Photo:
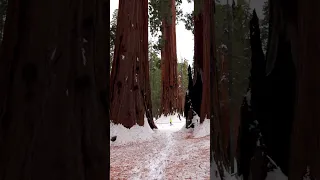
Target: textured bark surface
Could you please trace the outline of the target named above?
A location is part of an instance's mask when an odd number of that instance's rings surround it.
[[[206,2],[200,1],[195,3],[194,4],[195,13],[194,16],[194,45],[194,74],[195,74],[194,78],[194,82],[201,81],[202,86],[201,90],[202,90],[201,96],[200,107],[200,122],[202,123],[205,118],[210,118],[210,60],[210,41],[207,39],[210,39],[210,20],[209,13],[204,11],[209,10],[204,8]]]
[[[12,0],[9,3],[7,20],[3,44],[0,55],[0,180],[13,180],[24,179],[41,180],[45,179],[50,180],[63,179],[67,180],[80,179],[100,180],[109,178],[109,140],[108,113],[109,107],[108,66],[109,20],[109,0],[82,0],[78,1],[60,0],[49,1],[35,0],[26,1]]]
[[[146,0],[140,1],[130,1],[120,0],[119,4],[117,28],[114,58],[112,67],[110,87],[111,85],[111,97],[110,118],[113,122],[122,124],[126,127],[129,128],[136,124],[140,125],[144,125],[144,115],[147,116],[150,127],[155,128],[152,118],[151,98],[149,76],[148,49],[148,3]]]
[[[208,23],[208,26],[204,27],[209,31],[209,37],[206,39],[210,41],[210,46],[206,47],[209,48],[203,52],[209,52],[210,64],[209,63],[210,71],[210,84],[209,84],[211,96],[208,97],[211,103],[209,107],[211,111],[210,110],[211,115],[210,119],[211,121],[210,125],[211,131],[210,135],[211,137],[211,154],[210,156],[211,160],[211,164],[213,159],[214,159],[218,166],[218,168],[221,179],[224,179],[224,167],[229,168],[228,161],[226,158],[228,153],[223,150],[223,144],[224,144],[223,140],[225,135],[222,129],[221,124],[220,100],[218,87],[219,83],[219,79],[217,71],[218,67],[216,61],[215,37],[214,16],[215,0],[209,0],[204,2],[203,7],[204,7],[203,12],[203,16],[204,22]]]
[[[224,152],[229,152],[230,148],[230,110],[229,95],[228,88],[229,84],[228,79],[228,62],[227,57],[225,53],[225,50],[221,49],[217,51],[220,57],[220,65],[219,70],[220,68],[219,85],[220,106],[221,118],[221,127],[224,134],[222,142],[224,143],[222,145]],[[231,158],[228,153],[226,159],[231,160]]]
[[[303,0],[297,0],[297,20],[298,34],[297,43],[299,46],[297,61],[297,92],[295,114],[291,139],[291,150],[289,175],[289,179],[296,180],[300,179],[307,172],[307,165],[310,169],[310,176],[315,179],[320,179],[320,148],[319,144],[320,134],[319,127],[320,129],[320,113],[319,109],[320,93],[320,86],[319,79],[320,75],[319,50],[320,37],[319,33],[320,29],[319,23],[315,23],[315,18],[320,16],[320,1]]]
[[[211,30],[211,23],[215,23],[214,22],[211,18],[211,13],[213,13],[213,2],[209,1],[208,2],[204,2],[202,3],[203,7],[202,26],[202,57],[202,61],[199,66],[201,75],[202,85],[202,98],[201,105],[200,118],[200,122],[203,122],[205,118],[209,118],[210,116],[210,40],[209,40],[212,35],[213,37]]]
[[[164,43],[161,52],[161,77],[162,82],[161,101],[161,107],[163,115],[167,115],[177,111],[178,107],[178,93],[177,70],[177,64],[176,41],[176,25],[175,27],[176,17],[175,0],[171,0],[167,2],[170,3],[171,12],[171,16],[165,17],[162,21],[162,35],[164,39]]]

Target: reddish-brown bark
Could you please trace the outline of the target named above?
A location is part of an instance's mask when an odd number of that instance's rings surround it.
[[[169,17],[165,17],[162,21],[162,38],[164,38],[164,42],[163,46],[161,50],[161,72],[162,88],[161,95],[162,93],[161,102],[161,106],[162,112],[165,116],[178,110],[178,93],[177,70],[177,65],[176,42],[176,26],[175,28],[176,17],[175,0],[169,1],[171,10],[171,14]]]
[[[200,1],[194,3],[195,14],[194,15],[194,75],[195,73],[194,80],[195,83],[201,77],[202,87],[202,91],[200,113],[200,122],[202,123],[205,118],[210,118],[210,79],[210,42],[209,40],[211,35],[210,28],[210,20],[209,13],[204,11],[209,10],[204,8],[206,2]]]
[[[0,61],[0,180],[7,180],[29,179],[36,180],[48,180],[63,179],[67,180],[82,179],[100,180],[109,178],[109,164],[108,160],[109,136],[108,118],[109,106],[108,96],[109,92],[108,83],[108,61],[109,53],[108,20],[109,0],[81,0],[77,1],[63,0],[50,1],[34,0],[27,1],[21,0],[11,0],[9,3],[7,21],[5,28],[4,40],[1,48]]]
[[[119,0],[119,4],[118,17],[114,58],[112,67],[110,87],[111,85],[111,96],[110,119],[115,123],[120,123],[129,128],[136,124],[143,125],[144,123],[144,115],[147,115],[151,128],[155,128],[152,118],[151,100],[149,76],[148,49],[148,0],[136,1]]]
[[[210,79],[210,38],[211,34],[210,29],[210,19],[209,15],[204,7],[207,2],[201,1],[194,3],[195,14],[194,15],[194,24],[195,22],[194,31],[194,45],[195,43],[194,50],[194,83],[201,77],[202,85],[202,94],[201,98],[200,117],[201,124],[205,118],[210,118]],[[201,75],[198,77],[199,73]]]

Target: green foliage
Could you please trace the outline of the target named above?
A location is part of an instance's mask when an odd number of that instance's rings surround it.
[[[156,116],[160,115],[161,97],[161,59],[160,59],[158,50],[154,48],[154,43],[150,42],[149,43],[149,66],[150,80],[151,92],[152,110],[154,117],[158,117]]]
[[[185,27],[188,31],[189,29],[194,35],[194,23],[193,21],[194,11],[190,12],[192,13],[186,13],[182,19],[183,23],[184,21]]]
[[[182,79],[181,84],[183,90],[185,91],[187,89],[188,85],[188,62],[185,58],[183,61],[184,62],[178,63],[178,76],[181,76]]]
[[[196,3],[194,7],[194,11],[190,12],[192,13],[187,13],[183,16],[182,21],[184,22],[185,26],[186,29],[191,31],[194,35],[194,15],[196,15],[202,11],[202,5],[203,1],[200,1],[188,0],[188,3],[191,3],[193,1],[195,3]]]
[[[221,4],[216,1],[215,22],[215,41],[217,50],[223,47],[227,49],[223,51],[228,52],[228,48],[232,50],[232,57],[229,61],[229,71],[231,76],[229,80],[232,81],[231,92],[231,97],[233,102],[240,102],[242,99],[242,97],[245,92],[248,85],[248,78],[250,70],[250,59],[251,55],[249,37],[249,22],[251,17],[249,4],[243,0],[239,0],[237,5],[234,4],[234,8],[226,4]],[[185,15],[183,20],[185,24],[186,29],[190,30],[194,33],[193,12]],[[229,42],[228,14],[228,9],[232,9],[233,18],[231,23],[233,24],[232,29],[230,29],[232,35],[231,43],[227,43]],[[220,57],[217,57],[217,64],[220,68]],[[232,48],[227,47],[228,44],[232,44]],[[218,73],[221,73],[219,67],[218,69]]]
[[[251,55],[249,34],[249,23],[251,18],[251,14],[249,5],[247,1],[242,0],[237,2],[239,3],[233,8],[234,19],[233,17],[232,41],[232,56],[230,69],[231,73],[231,77],[228,77],[232,79],[231,93],[232,104],[238,104],[242,102],[243,96],[247,89],[249,81],[248,78],[250,74],[250,66],[251,60],[250,62]]]
[[[149,15],[149,23],[151,35],[158,38],[158,43],[153,47],[159,50],[160,50],[164,43],[164,40],[161,33],[162,31],[162,21],[164,20],[169,24],[171,24],[172,15],[170,6],[171,0],[149,0],[149,5],[148,9]],[[175,0],[176,14],[176,22],[173,23],[177,23],[182,19],[183,15],[183,12],[181,8],[182,0]]]

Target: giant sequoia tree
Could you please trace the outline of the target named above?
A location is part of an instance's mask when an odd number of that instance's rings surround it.
[[[176,23],[180,19],[182,12],[180,8],[182,1],[180,0],[149,0],[149,10],[150,28],[152,36],[157,36],[159,41],[155,47],[161,51],[161,81],[162,85],[161,90],[161,112],[165,115],[171,114],[175,112],[179,108],[178,97],[177,68],[176,41]],[[161,32],[161,35],[158,33]]]
[[[211,9],[204,6],[209,5],[204,2],[194,2],[195,11],[194,16],[194,21],[195,25],[194,27],[195,51],[195,58],[194,62],[195,70],[195,75],[199,74],[201,76],[195,76],[195,82],[197,79],[201,80],[202,84],[201,102],[200,115],[200,122],[203,122],[205,118],[209,118],[210,114],[210,56],[210,38],[211,34],[210,29],[210,23],[215,23],[210,21],[210,13]]]
[[[59,0],[46,1],[40,0],[25,1],[21,0],[10,0],[8,6],[7,21],[5,25],[3,42],[0,53],[0,180],[30,179],[37,180],[48,180],[63,179],[67,180],[80,179],[100,180],[109,178],[108,147],[109,138],[108,117],[109,103],[108,60],[108,40],[109,21],[107,12],[109,8],[109,0],[83,0],[79,1]]]
[[[176,13],[175,0],[167,0],[168,11],[164,13],[162,21],[162,36],[161,59],[162,63],[161,64],[161,74],[162,88],[161,95],[162,93],[161,102],[161,109],[163,114],[166,115],[178,110],[178,99],[177,66],[176,41]]]
[[[228,143],[224,142],[226,134],[222,128],[221,117],[220,99],[219,94],[219,89],[218,85],[219,83],[219,79],[217,71],[216,53],[215,38],[215,4],[215,0],[208,0],[203,3],[203,14],[204,34],[207,40],[209,40],[208,45],[204,46],[204,56],[208,56],[209,60],[209,77],[210,84],[209,82],[210,92],[210,119],[211,120],[210,127],[210,132],[211,140],[213,143],[210,154],[211,162],[212,163],[213,158],[218,166],[218,172],[214,172],[215,175],[220,174],[221,179],[225,178],[224,177],[224,167],[229,168],[229,162],[227,158],[227,153],[224,149],[224,145]]]
[[[111,99],[110,118],[113,122],[122,124],[126,127],[129,128],[136,124],[143,125],[144,123],[144,114],[148,119],[149,124],[152,128],[156,128],[153,121],[152,114],[151,95],[149,77],[148,46],[148,0],[138,1],[119,0],[119,4],[118,19],[116,35],[115,49],[111,75]]]

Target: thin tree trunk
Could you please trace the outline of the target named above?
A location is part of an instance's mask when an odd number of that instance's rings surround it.
[[[108,47],[109,40],[108,35],[108,17],[109,1],[105,0],[59,1],[50,1],[32,0],[28,1],[12,0],[9,3],[7,20],[4,39],[0,54],[0,110],[0,180],[30,179],[34,180],[77,179],[109,179],[108,149],[109,144],[108,99],[109,90],[108,85],[108,64],[106,60],[109,56]]]

